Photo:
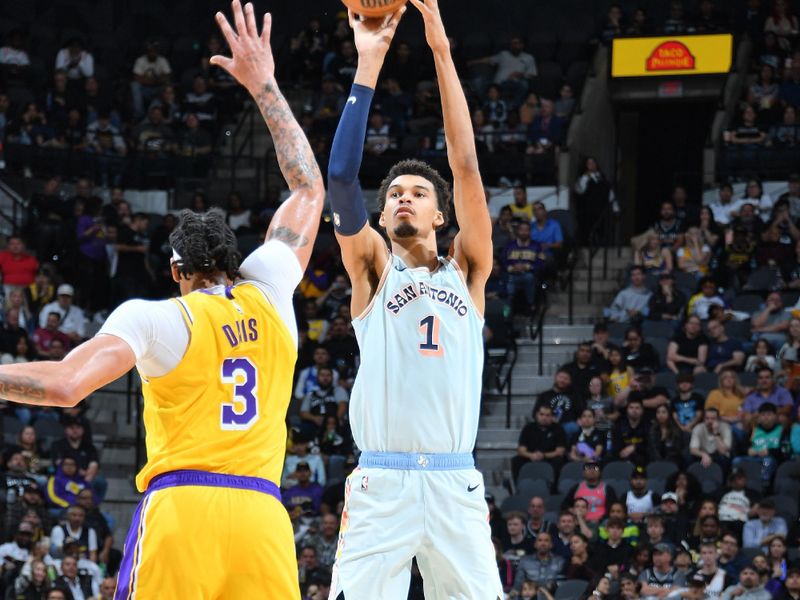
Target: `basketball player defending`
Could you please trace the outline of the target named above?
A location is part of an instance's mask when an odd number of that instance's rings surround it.
[[[200,214],[185,210],[169,240],[173,248],[172,273],[183,297],[164,301],[131,300],[113,311],[97,336],[73,350],[64,360],[0,366],[0,396],[11,401],[46,406],[73,406],[86,396],[136,366],[142,378],[148,462],[136,478],[139,490],[145,492],[127,536],[115,599],[160,600],[263,598],[281,600],[300,598],[292,526],[279,498],[279,483],[286,443],[285,415],[290,396],[298,344],[291,299],[311,254],[324,199],[323,181],[309,144],[276,85],[270,44],[270,18],[267,14],[259,36],[251,3],[243,9],[237,0],[233,4],[236,32],[220,13],[216,17],[232,51],[232,58],[214,56],[211,62],[224,68],[251,92],[270,130],[282,172],[292,193],[273,218],[265,243],[240,265],[235,237],[219,209]]]
[[[478,428],[483,352],[482,333],[485,283],[492,268],[491,226],[479,170],[469,112],[452,58],[436,0],[411,1],[424,17],[427,41],[433,51],[441,95],[449,162],[454,178],[453,196],[460,229],[450,258],[437,256],[436,231],[446,225],[451,193],[442,177],[425,163],[408,159],[393,166],[379,190],[380,222],[391,242],[389,250],[379,232],[370,227],[357,177],[371,102],[383,60],[404,9],[381,22],[350,17],[359,57],[355,81],[335,135],[329,166],[329,196],[344,263],[352,281],[353,324],[361,351],[361,364],[350,402],[350,419],[355,440],[362,452],[358,469],[349,477],[330,599],[335,600],[404,600],[408,594],[412,557],[416,557],[424,582],[424,594],[428,600],[462,599],[493,600],[503,597],[492,544],[481,474],[475,470],[472,454]]]

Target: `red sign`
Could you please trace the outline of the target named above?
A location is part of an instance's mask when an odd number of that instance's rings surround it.
[[[690,52],[686,45],[678,41],[667,41],[656,47],[647,59],[646,64],[646,71],[653,71],[691,70],[695,69],[695,58]]]

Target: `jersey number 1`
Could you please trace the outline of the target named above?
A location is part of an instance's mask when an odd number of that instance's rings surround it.
[[[226,358],[222,363],[221,374],[222,383],[234,385],[232,402],[223,402],[221,409],[221,430],[247,430],[259,419],[257,396],[257,369],[247,357]]]
[[[425,341],[419,344],[419,349],[420,353],[426,356],[433,356],[438,357],[444,355],[444,350],[439,341],[439,336],[440,320],[434,315],[428,315],[420,321],[419,328],[424,337]]]

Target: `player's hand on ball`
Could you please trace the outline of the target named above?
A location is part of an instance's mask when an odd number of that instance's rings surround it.
[[[360,57],[366,58],[378,56],[382,59],[386,54],[390,46],[400,20],[406,9],[405,5],[395,12],[382,18],[363,18],[355,14],[352,10],[348,10],[349,24],[353,30],[356,48]]]
[[[450,44],[443,23],[438,5],[438,0],[409,0],[422,14],[425,25],[426,39],[430,48],[434,51],[449,52],[450,48]]]
[[[232,52],[232,58],[216,55],[210,58],[210,63],[223,68],[251,92],[274,79],[275,66],[270,44],[271,16],[268,12],[264,15],[262,31],[259,36],[252,3],[247,3],[243,10],[239,0],[233,0],[232,7],[235,27],[235,31],[221,11],[216,14],[216,20]]]

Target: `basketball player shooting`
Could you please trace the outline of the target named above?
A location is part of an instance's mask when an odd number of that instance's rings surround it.
[[[280,600],[300,598],[292,525],[280,501],[279,482],[286,446],[285,414],[291,395],[292,377],[297,354],[297,333],[291,298],[310,258],[324,200],[324,185],[311,148],[276,84],[270,42],[271,16],[266,15],[259,35],[251,3],[243,9],[237,0],[232,4],[235,31],[221,13],[216,17],[232,51],[232,58],[216,56],[210,60],[228,71],[251,93],[272,135],[279,164],[291,193],[272,219],[264,244],[241,264],[235,237],[219,209],[200,214],[185,210],[169,239],[173,249],[172,276],[179,285],[182,298],[160,301],[130,300],[113,311],[97,336],[81,345],[61,360],[0,366],[0,398],[40,406],[74,406],[82,399],[136,366],[142,378],[148,462],[137,477],[137,486],[144,494],[127,536],[115,599],[161,600],[262,598]]]
[[[379,189],[380,226],[387,231],[391,250],[378,231],[370,227],[358,179],[370,106],[379,73],[404,8],[382,21],[364,20],[349,14],[359,58],[355,80],[336,132],[330,158],[328,185],[337,237],[352,285],[353,324],[361,351],[361,365],[351,394],[350,419],[355,442],[362,451],[358,468],[349,476],[330,600],[405,600],[408,592],[412,558],[417,557],[427,600],[463,598],[489,600],[503,597],[492,546],[482,476],[474,467],[472,453],[478,429],[483,352],[482,333],[485,283],[492,268],[491,226],[480,175],[469,111],[454,64],[436,0],[410,0],[423,16],[428,44],[433,52],[441,95],[449,163],[453,174],[453,196],[459,227],[451,257],[437,256],[436,231],[447,225],[450,187],[434,169],[422,162],[408,159],[393,166]]]

